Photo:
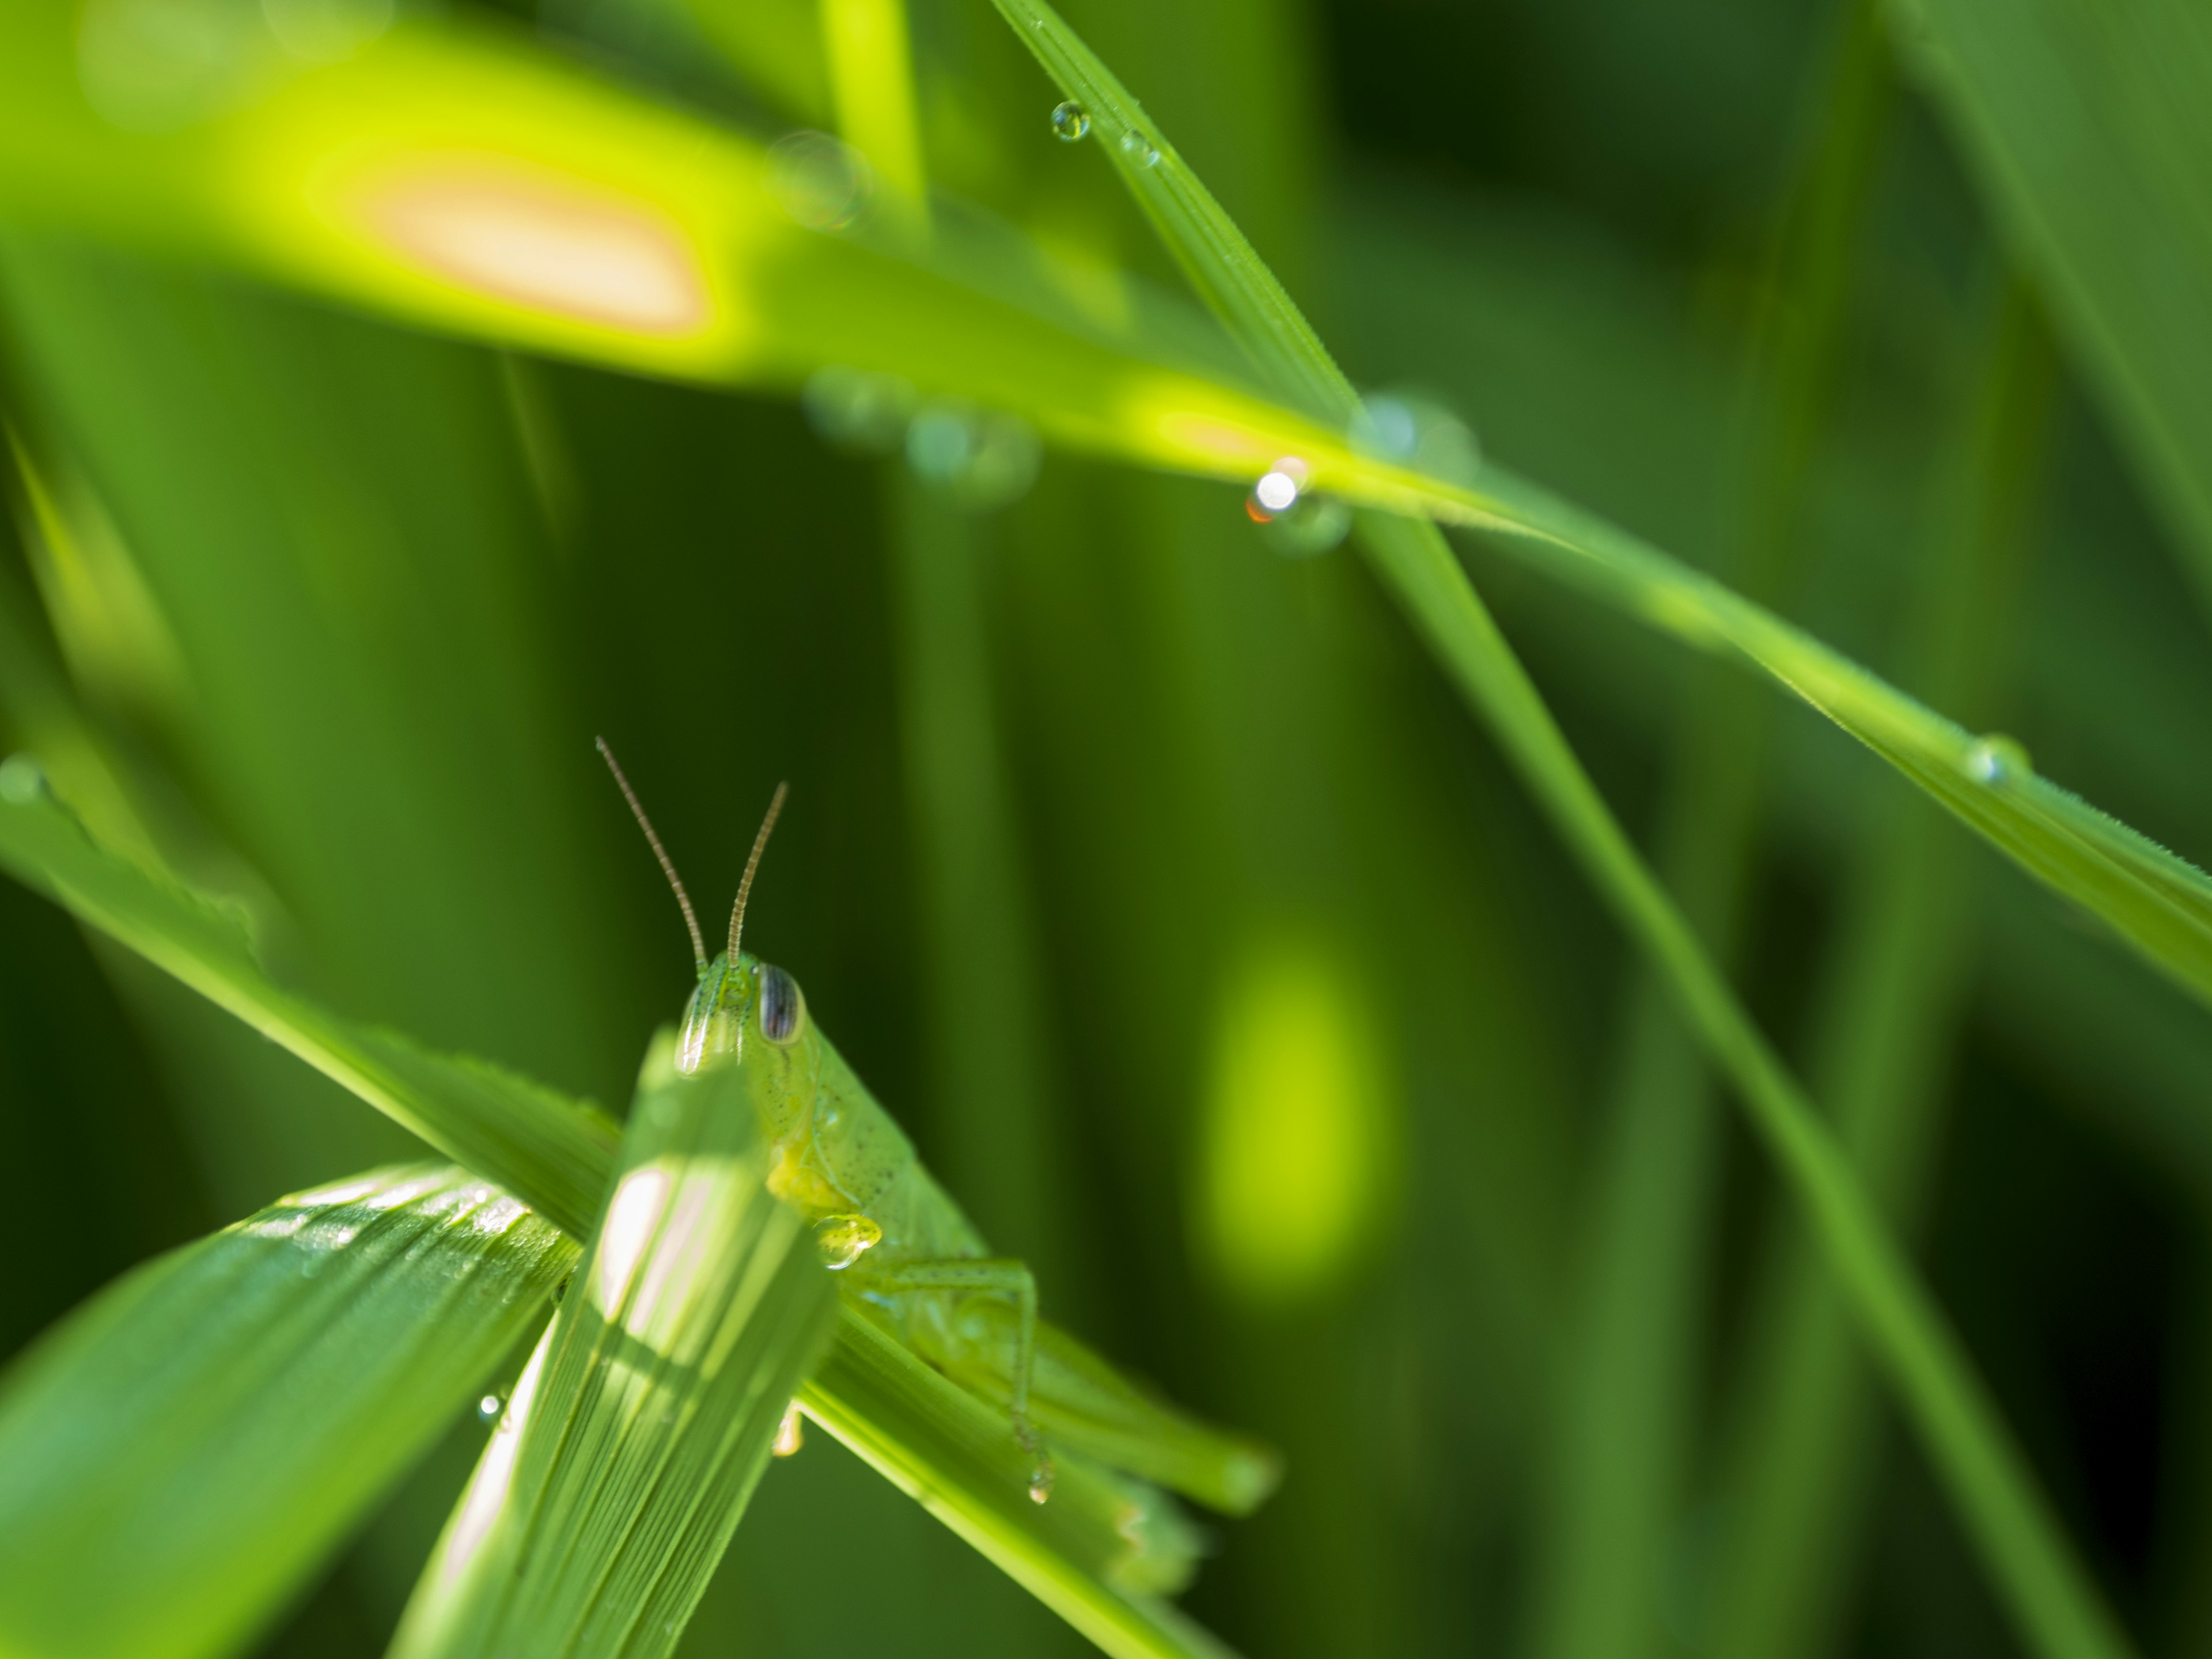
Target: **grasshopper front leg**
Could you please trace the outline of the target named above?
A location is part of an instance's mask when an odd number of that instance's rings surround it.
[[[1037,1292],[1033,1273],[1024,1262],[1010,1257],[895,1262],[847,1268],[844,1276],[857,1289],[890,1294],[910,1291],[967,1291],[1003,1297],[1013,1305],[1017,1316],[1014,1362],[1011,1379],[1011,1413],[1016,1440],[1034,1462],[1029,1496],[1040,1504],[1048,1498],[1054,1476],[1052,1465],[1030,1418],[1030,1400],[1038,1316]]]

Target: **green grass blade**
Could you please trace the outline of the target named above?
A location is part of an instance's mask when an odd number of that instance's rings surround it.
[[[1711,1591],[1709,1646],[1725,1659],[1815,1655],[1839,1626],[1859,1530],[1870,1504],[1875,1399],[1842,1304],[1799,1237],[1773,1253],[1753,1305],[1743,1392],[1722,1458],[1723,1534]],[[1972,943],[1973,885],[1964,846],[1914,801],[1888,800],[1859,857],[1829,982],[1814,1016],[1814,1073],[1850,1153],[1887,1212],[1909,1231],[1921,1212],[1944,1121],[1942,1086],[1966,989]],[[1981,709],[1997,702],[2002,647],[2014,616],[2045,435],[2057,388],[2057,362],[2035,303],[2014,281],[1995,306],[1981,378],[1965,415],[1955,497],[1922,573],[1920,678],[1960,706]]]
[[[524,1331],[578,1255],[574,1243],[506,1193],[449,1166],[391,1168],[284,1199],[245,1221],[138,1268],[88,1303],[16,1364],[0,1388],[0,1650],[12,1655],[179,1659],[235,1650],[276,1614],[429,1443]]]
[[[1018,32],[1060,64],[1112,131],[1147,133],[1158,162],[1106,146],[1152,214],[1298,414],[1247,389],[1162,307],[1131,305],[1132,320],[1105,325],[1057,291],[1049,261],[1012,259],[1004,241],[951,235],[943,222],[928,259],[890,254],[860,237],[803,231],[774,204],[760,148],[476,34],[404,28],[349,62],[271,81],[264,94],[169,138],[121,132],[97,119],[77,95],[64,13],[18,8],[0,19],[0,206],[16,217],[175,250],[447,331],[710,384],[791,386],[823,362],[853,363],[1027,415],[1056,443],[1127,462],[1247,482],[1285,453],[1306,459],[1317,486],[1358,502],[1494,532],[1498,547],[1688,643],[1741,659],[1811,702],[2035,876],[2084,906],[2201,997],[2212,1000],[2212,880],[2057,786],[2017,771],[1994,785],[1976,775],[1976,738],[1784,622],[1615,527],[1492,465],[1473,489],[1363,456],[1345,435],[1357,404],[1296,307],[1113,78],[1031,6],[1009,3]],[[541,247],[621,248],[623,280],[611,294],[532,287],[495,252]],[[471,215],[512,222],[514,237],[483,256],[441,240],[439,228]],[[517,172],[455,167],[462,152],[510,157]]]
[[[1624,925],[1677,994],[1714,1062],[1729,1079],[1807,1211],[1837,1276],[2026,1635],[2053,1659],[2125,1653],[2126,1643],[2068,1545],[1965,1353],[1887,1228],[1831,1131],[1757,1031],[1673,904],[1627,841],[1433,525],[1365,513],[1359,526],[1367,552],[1443,666],[1496,736]],[[1327,392],[1334,370],[1326,352],[1231,222],[1097,60],[1041,0],[994,0],[1001,12],[1067,92],[1112,105],[1091,109],[1118,131],[1146,133],[1158,151],[1115,152],[1206,293],[1237,290],[1223,315],[1251,351],[1278,364],[1282,379]],[[1334,380],[1336,410],[1357,402],[1340,375]]]
[[[1537,1612],[1538,1651],[1556,1659],[1602,1659],[1650,1651],[1665,1624],[1655,1571],[1686,1507],[1723,1141],[1711,1069],[1663,981],[1647,973],[1634,983],[1619,1052],[1608,1059],[1608,1092],[1574,1368],[1564,1394],[1559,1471],[1550,1496],[1555,1518]],[[1813,90],[1816,129],[1784,207],[1767,276],[1776,295],[1749,357],[1731,581],[1741,592],[1767,598],[1790,586],[1803,556],[1804,480],[1828,407],[1857,246],[1893,88],[1888,48],[1871,5],[1848,12]],[[1756,867],[1773,707],[1757,685],[1708,661],[1677,712],[1655,855],[1668,889],[1718,962],[1735,963]]]
[[[733,1065],[689,1078],[675,1071],[672,1033],[663,1031],[649,1053],[621,1152],[621,1169],[586,1259],[432,1556],[392,1650],[397,1659],[570,1652],[645,1656],[671,1653],[725,1550],[767,1462],[778,1425],[826,1336],[836,1294],[803,1217],[768,1192],[770,1153],[760,1137],[746,1067]]]
[[[525,1196],[532,1207],[572,1237],[584,1237],[611,1166],[617,1130],[604,1115],[481,1060],[434,1054],[396,1035],[355,1024],[277,988],[258,965],[236,915],[102,849],[46,789],[36,764],[19,756],[0,770],[0,866],[178,979],[467,1166]]]
[[[373,1105],[514,1191],[573,1237],[586,1238],[616,1170],[618,1133],[602,1113],[479,1062],[438,1057],[384,1034],[364,1031],[278,991],[255,964],[235,920],[210,901],[103,851],[46,791],[36,767],[20,756],[0,767],[0,866],[299,1055]],[[884,1340],[845,1320],[805,1401],[836,1433],[1078,1627],[1124,1652],[1195,1656],[1218,1653],[1218,1644],[1150,1595],[1182,1583],[1191,1552],[1162,1501],[1136,1485],[1086,1474],[1074,1459],[1064,1490],[1041,1510],[1027,1500],[1029,1474],[1006,1419],[916,1359],[883,1354]]]
[[[1105,1651],[1119,1659],[1223,1659],[1229,1650],[1158,1597],[1181,1586],[1191,1566],[1192,1546],[1172,1508],[1155,1492],[1057,1452],[1054,1493],[1041,1509],[1027,1497],[1028,1464],[1002,1414],[947,1382],[849,1307],[841,1316],[838,1342],[800,1396],[807,1414]]]
[[[1925,0],[1915,8],[1931,92],[1948,110],[2022,260],[2035,272],[2076,359],[2130,441],[2128,448],[2148,473],[2148,492],[2164,508],[2201,598],[2212,605],[2212,485],[2201,459],[2212,446],[2212,332],[2202,297],[2212,283],[2212,223],[2203,207],[2212,180],[2212,15],[2193,0],[2143,0],[2119,8],[2090,0],[2042,0],[2027,6],[1979,0]]]

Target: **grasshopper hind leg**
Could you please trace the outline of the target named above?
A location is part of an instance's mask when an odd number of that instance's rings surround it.
[[[1039,1505],[1048,1500],[1054,1477],[1053,1463],[1030,1417],[1030,1402],[1037,1322],[1037,1295],[1034,1275],[1024,1262],[1010,1257],[896,1262],[846,1270],[848,1278],[864,1289],[893,1294],[912,1291],[965,1291],[1002,1297],[1013,1304],[1018,1316],[1011,1387],[1011,1413],[1015,1438],[1031,1462],[1029,1497]]]

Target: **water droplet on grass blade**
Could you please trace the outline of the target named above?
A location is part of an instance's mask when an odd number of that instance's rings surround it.
[[[811,230],[826,231],[845,228],[861,217],[873,193],[872,173],[865,157],[857,150],[825,133],[802,130],[779,139],[770,150],[768,184],[770,191],[790,219]]]
[[[801,408],[816,433],[833,447],[859,454],[886,455],[896,453],[903,444],[919,398],[913,385],[897,375],[833,365],[819,370],[807,380],[801,392]]]
[[[1142,132],[1133,128],[1124,131],[1117,143],[1121,154],[1139,167],[1150,168],[1157,165],[1160,159],[1160,153]]]
[[[804,1443],[803,1417],[799,1406],[794,1402],[788,1406],[779,1425],[771,1449],[773,1456],[782,1458],[792,1456],[802,1449]]]
[[[835,1272],[848,1267],[883,1239],[882,1227],[865,1215],[850,1214],[827,1218],[815,1227],[815,1238],[825,1266]]]
[[[1050,113],[1050,125],[1054,134],[1061,142],[1072,143],[1085,139],[1091,129],[1091,118],[1081,104],[1068,100],[1057,105]]]
[[[18,753],[0,763],[0,799],[13,805],[30,805],[48,793],[46,779],[41,765],[30,755]]]
[[[985,511],[1006,505],[1024,495],[1035,480],[1042,449],[1034,429],[1020,416],[950,399],[927,405],[915,417],[907,432],[905,454],[917,477],[971,511]]]
[[[1405,465],[1449,483],[1472,485],[1481,468],[1480,448],[1473,431],[1444,404],[1413,392],[1383,392],[1366,398],[1351,428],[1353,443],[1361,452]]]
[[[1990,733],[1979,738],[1968,748],[1964,761],[1964,770],[1972,781],[1995,788],[2013,785],[2033,775],[2033,763],[2024,745],[2001,733]]]
[[[480,1422],[487,1425],[494,1425],[504,1411],[504,1401],[498,1394],[486,1394],[477,1403],[477,1411]]]
[[[1310,475],[1304,463],[1295,456],[1280,458],[1255,483],[1246,501],[1247,516],[1262,527],[1272,548],[1288,557],[1309,557],[1328,550],[1342,541],[1351,524],[1351,510],[1341,501],[1312,494],[1310,489]]]

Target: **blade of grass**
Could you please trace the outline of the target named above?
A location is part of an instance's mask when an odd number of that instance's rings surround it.
[[[951,1387],[862,1315],[847,1308],[841,1316],[838,1343],[799,1397],[807,1414],[1104,1650],[1120,1659],[1225,1659],[1229,1650],[1158,1595],[1179,1587],[1189,1564],[1189,1541],[1155,1493],[1060,1453],[1053,1499],[1040,1510],[1026,1497],[1027,1465],[1000,1415],[966,1392]]]
[[[0,769],[0,866],[465,1164],[520,1194],[549,1220],[573,1237],[584,1237],[611,1164],[617,1131],[604,1115],[481,1060],[434,1054],[396,1035],[356,1025],[277,988],[258,965],[238,918],[176,884],[106,853],[48,792],[36,763],[18,756]]]
[[[746,1068],[738,1064],[688,1078],[675,1070],[673,1032],[663,1030],[646,1059],[616,1178],[579,1275],[532,1359],[428,1565],[391,1650],[395,1659],[562,1652],[659,1656],[672,1651],[748,1504],[791,1398],[827,1337],[836,1295],[803,1217],[767,1191],[769,1154],[760,1137]]]
[[[1141,165],[1156,132],[1127,156],[1114,135],[1151,131],[1134,105],[1083,60],[1059,53],[1065,86],[1092,104],[1110,155],[1200,273],[1302,414],[1251,393],[1166,307],[1133,304],[1133,321],[1104,327],[1056,289],[1048,262],[1010,265],[1003,240],[939,234],[927,262],[872,246],[865,235],[809,234],[775,207],[757,148],[467,33],[404,28],[345,64],[303,73],[172,138],[125,133],[97,120],[77,96],[64,14],[21,8],[0,16],[0,204],[15,216],[189,253],[432,327],[629,368],[720,384],[788,386],[823,362],[857,364],[1030,416],[1055,442],[1128,462],[1247,482],[1285,453],[1306,460],[1316,486],[1361,503],[1493,532],[1493,545],[1680,640],[1758,668],[1827,714],[2033,874],[2087,908],[2201,998],[2212,1000],[2212,880],[2057,786],[2016,768],[1985,776],[1976,738],[1755,605],[1494,465],[1472,489],[1374,459],[1346,438],[1357,402],[1249,248],[1199,208],[1178,157]],[[549,243],[578,254],[561,269],[608,270],[597,250],[619,250],[607,293],[527,278]],[[485,251],[451,230],[486,218],[512,227]],[[1023,37],[1057,52],[1025,9],[1015,17]]]
[[[1044,1048],[1041,985],[1020,840],[1000,751],[988,646],[986,578],[993,531],[906,473],[884,469],[890,522],[886,536],[897,629],[901,729],[931,963],[921,983],[932,1011],[927,1023],[935,1118],[945,1128],[943,1170],[953,1190],[974,1195],[969,1205],[987,1235],[1026,1261],[1066,1296],[1067,1254],[1060,1217]],[[977,1006],[994,1011],[988,1031],[962,1015]]]
[[[2212,169],[2212,16],[2190,0],[2147,0],[2119,9],[2085,0],[2040,0],[2023,7],[1971,0],[1923,0],[1911,13],[1923,40],[1927,78],[2023,258],[2035,272],[2076,358],[2112,413],[2174,532],[2185,567],[2207,605],[2212,605],[2212,487],[2201,460],[2212,443],[2212,328],[2202,297],[2212,283],[2212,221],[2204,211]]]
[[[1966,1356],[1864,1192],[1833,1134],[1766,1044],[1609,812],[1433,525],[1365,513],[1358,520],[1364,544],[1379,574],[1510,757],[1629,932],[1676,992],[1717,1066],[1727,1075],[1810,1216],[1832,1267],[1918,1428],[2022,1633],[2048,1656],[2119,1655],[2128,1645],[2068,1545]],[[1041,0],[994,0],[1063,91],[1082,100],[1109,133],[1138,134],[1139,146],[1110,145],[1109,153],[1181,258],[1199,270],[1200,292],[1234,295],[1221,309],[1238,337],[1319,407],[1349,422],[1358,398],[1243,236],[1105,69]]]
[[[1755,1303],[1742,1396],[1729,1419],[1737,1426],[1722,1452],[1723,1553],[1711,1579],[1711,1642],[1723,1659],[1812,1656],[1835,1641],[1854,1548],[1869,1498],[1875,1400],[1843,1306],[1801,1237],[1774,1255]],[[1916,1220],[1942,1122],[1940,1085],[1972,951],[1972,882],[1960,843],[1916,802],[1888,801],[1854,872],[1848,921],[1815,1021],[1815,1069],[1848,1152],[1888,1213],[1908,1230]],[[1927,596],[1917,678],[1957,706],[1986,708],[1996,702],[2003,644],[2013,614],[2044,435],[2057,389],[2057,363],[2033,298],[2014,280],[1992,306],[1984,363],[1966,416],[1956,495],[1922,580]]]
[[[902,219],[924,230],[927,223],[927,176],[917,119],[904,0],[820,0],[822,24],[840,135],[870,161],[875,175]]]
[[[212,902],[103,851],[49,794],[36,765],[20,756],[0,765],[0,866],[271,1038],[441,1149],[466,1158],[574,1237],[583,1239],[616,1169],[617,1129],[599,1111],[482,1063],[436,1056],[388,1035],[358,1029],[277,990],[252,961],[242,933]],[[988,1556],[1095,1639],[1106,1632],[1116,1653],[1166,1658],[1218,1654],[1218,1644],[1142,1593],[1176,1583],[1188,1551],[1152,1498],[1122,1482],[1106,1483],[1113,1497],[1078,1503],[1067,1494],[1097,1491],[1079,1481],[1042,1509],[1028,1500],[1029,1471],[1005,1419],[921,1362],[861,1352],[866,1335],[844,1320],[819,1377],[799,1393],[823,1421],[970,1540],[990,1540]]]
[[[1711,1073],[1665,981],[1645,973],[1635,982],[1613,1073],[1589,1231],[1577,1354],[1562,1410],[1547,1564],[1539,1578],[1535,1651],[1561,1659],[1601,1659],[1659,1651],[1665,1629],[1659,1593],[1668,1539],[1681,1523],[1695,1423],[1719,1143]],[[1888,52],[1873,5],[1848,7],[1812,92],[1816,125],[1767,263],[1771,294],[1753,346],[1741,414],[1741,514],[1729,578],[1739,592],[1771,599],[1788,585],[1799,549],[1804,478],[1830,399],[1855,253],[1886,129],[1892,84]],[[1707,662],[1678,712],[1656,857],[1667,887],[1717,961],[1733,961],[1756,861],[1771,705],[1756,686]]]
[[[275,1616],[455,1413],[524,1331],[578,1255],[574,1245],[513,1197],[449,1165],[381,1170],[282,1200],[243,1222],[137,1269],[87,1304],[15,1364],[0,1391],[0,1650],[25,1654],[170,1659],[237,1650]]]

